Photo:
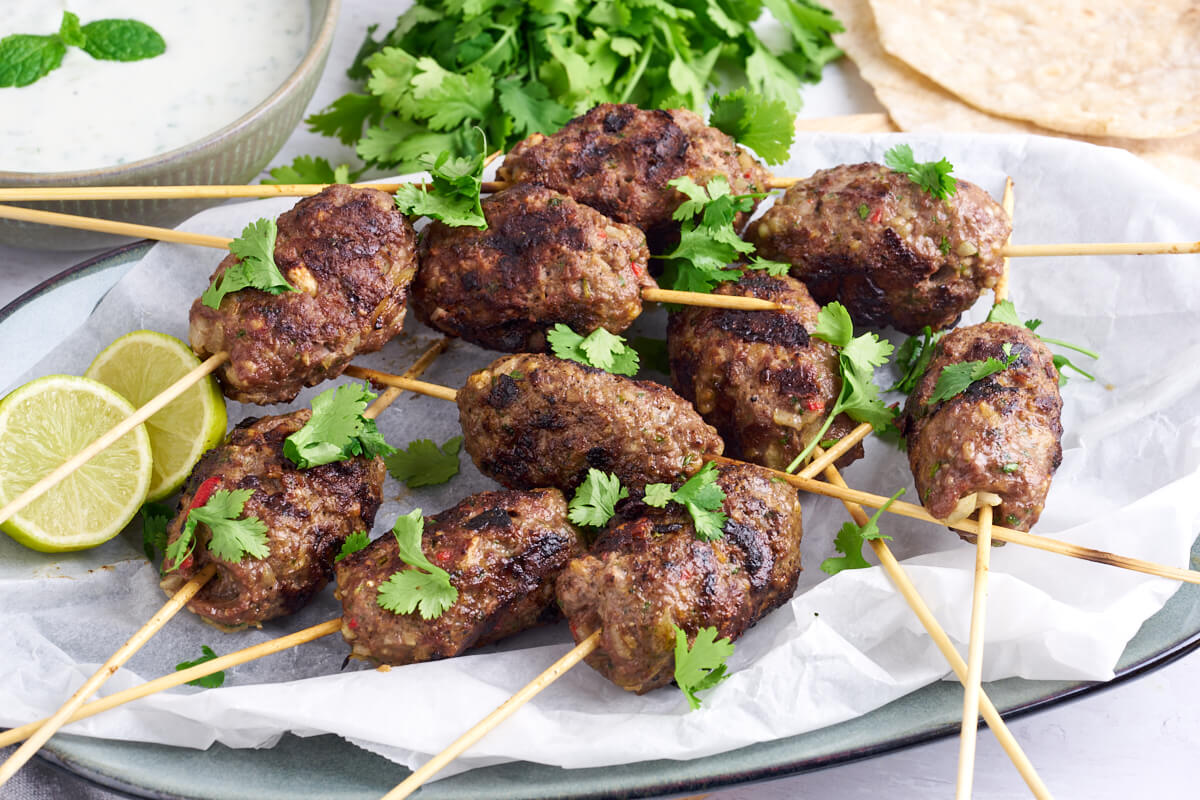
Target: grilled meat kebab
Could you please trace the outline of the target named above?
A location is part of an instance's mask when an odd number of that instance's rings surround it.
[[[913,335],[926,325],[937,331],[954,325],[962,312],[971,306],[983,290],[994,287],[1004,267],[1001,252],[1012,228],[1008,215],[984,190],[959,179],[956,193],[943,201],[934,197],[904,175],[880,164],[863,163],[822,170],[792,186],[763,216],[748,227],[747,236],[762,257],[791,264],[793,276],[804,282],[820,305],[837,300],[845,305],[857,325],[890,326]]]
[[[273,295],[251,287],[225,295],[216,310],[194,300],[190,314],[190,339],[194,350],[203,358],[225,350],[231,357],[216,373],[227,397],[244,403],[270,404],[290,401],[304,387],[338,376],[356,355],[376,351],[402,330],[408,286],[416,270],[416,234],[407,219],[396,209],[392,196],[378,190],[336,185],[302,201],[279,217],[274,262],[295,290]],[[231,253],[218,265],[214,279],[239,262]]]

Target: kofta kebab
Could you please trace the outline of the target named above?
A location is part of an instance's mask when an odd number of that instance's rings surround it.
[[[587,592],[587,581],[564,579],[557,592],[578,639],[595,642],[589,661],[626,688],[643,691],[670,680],[662,621],[675,618],[690,640],[707,625],[732,638],[791,595],[798,571],[799,505],[763,468],[721,462],[713,484],[724,491],[725,536],[701,547],[685,514],[650,508],[637,496],[649,484],[677,484],[722,450],[776,468],[810,449],[842,390],[837,351],[816,333],[818,301],[840,300],[859,324],[945,328],[1000,278],[1009,218],[981,191],[962,181],[953,201],[935,204],[909,179],[877,164],[825,170],[794,187],[746,233],[762,253],[784,260],[804,282],[751,270],[705,303],[757,298],[758,304],[673,314],[669,343],[674,384],[726,438],[725,443],[685,400],[666,389],[541,355],[509,356],[473,378],[458,396],[468,450],[482,471],[521,491],[473,497],[433,519],[420,538],[426,557],[457,565],[488,530],[498,535],[487,569],[474,565],[472,598],[433,631],[369,602],[382,577],[404,569],[395,539],[386,536],[339,566],[339,595],[348,610],[342,626],[357,655],[401,663],[455,654],[545,618],[556,574],[589,576],[628,558],[630,564],[662,563],[656,541],[694,559],[693,576],[729,587],[728,618],[706,620],[693,609],[650,605],[650,619]],[[514,185],[483,201],[486,231],[431,223],[416,250],[413,229],[379,190],[333,186],[281,216],[274,260],[296,291],[275,294],[236,285],[213,306],[197,299],[192,316],[192,345],[215,366],[223,389],[234,399],[263,403],[291,400],[302,387],[342,374],[355,354],[376,351],[400,329],[410,279],[414,310],[430,326],[495,350],[547,350],[547,331],[560,322],[582,331],[624,331],[653,292],[646,237],[660,249],[679,237],[677,178],[724,179],[733,192],[758,194],[770,179],[745,151],[686,111],[648,112],[603,105],[551,137],[534,137],[513,150],[500,174]],[[1058,459],[1057,384],[1042,343],[1014,326],[946,335],[902,419],[918,486],[934,505],[973,496],[998,498],[1003,518],[1022,532],[1035,522]],[[218,574],[189,605],[222,625],[237,627],[291,612],[326,583],[342,541],[357,525],[369,530],[381,492],[382,470],[364,458],[313,468],[311,479],[274,453],[307,412],[243,424],[196,468],[171,529],[177,538],[191,510],[228,479],[266,493],[251,509],[272,530],[296,574],[275,576],[268,554],[264,570],[211,556],[202,525],[190,560],[175,564],[164,585],[170,589],[215,562]],[[1031,424],[1038,451],[1028,469],[956,464],[937,431],[951,430],[958,441],[981,434],[980,422],[1034,407],[1050,410]],[[562,512],[563,492],[576,488],[591,468],[612,473],[634,494],[589,555]],[[1009,368],[975,383],[971,391],[929,402],[944,364],[1002,358]],[[273,514],[265,486],[296,494],[294,507],[331,522],[307,533],[297,514]],[[215,289],[240,262],[230,254],[214,274]],[[715,562],[740,565],[737,579],[711,572]],[[840,439],[852,425],[840,416],[824,435]],[[391,616],[416,626],[415,632],[392,633]],[[617,646],[638,637],[647,640],[645,652]],[[760,392],[741,385],[739,375],[764,382]],[[822,216],[825,206],[843,211],[845,219]],[[638,567],[652,584],[660,568]],[[923,478],[928,460],[944,465]],[[753,376],[745,363],[764,364]]]

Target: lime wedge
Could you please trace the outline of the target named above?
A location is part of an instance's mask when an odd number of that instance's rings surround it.
[[[204,452],[218,444],[225,435],[227,420],[224,399],[214,378],[210,374],[150,418],[146,424],[153,452],[154,473],[148,497],[151,502],[164,499],[178,490]],[[136,407],[140,407],[201,363],[188,346],[174,337],[142,329],[119,338],[98,355],[85,373],[86,377],[96,380],[117,391]]]
[[[4,505],[135,411],[128,401],[109,388],[90,379],[54,374],[25,384],[0,400],[0,503]],[[0,525],[0,529],[27,547],[46,552],[84,549],[101,544],[120,532],[145,501],[152,474],[152,453],[145,426],[138,427]]]

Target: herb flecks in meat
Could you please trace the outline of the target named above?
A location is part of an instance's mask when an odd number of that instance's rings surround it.
[[[891,540],[890,536],[881,533],[877,524],[878,519],[898,497],[905,494],[906,490],[901,488],[869,518],[865,525],[860,526],[852,522],[845,522],[835,538],[834,547],[842,556],[825,559],[820,566],[821,570],[832,576],[846,569],[856,569],[871,567],[862,554],[862,546],[866,541],[882,539]]]
[[[365,385],[347,384],[324,391],[315,397],[312,403],[313,414],[304,427],[284,440],[283,454],[299,468],[308,468],[336,462],[360,455],[370,458],[395,452],[394,448],[387,444],[374,421],[363,416],[368,403],[376,397]]]
[[[380,607],[398,614],[409,614],[417,610],[423,619],[429,620],[439,617],[458,600],[458,591],[451,583],[449,573],[428,560],[421,549],[424,520],[421,509],[416,509],[407,515],[398,518],[393,528],[401,559],[414,569],[402,570],[394,574],[379,587],[377,602]]]

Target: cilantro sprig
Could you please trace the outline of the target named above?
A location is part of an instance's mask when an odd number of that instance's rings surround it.
[[[674,677],[677,684],[687,699],[691,710],[700,709],[701,701],[696,693],[712,688],[730,676],[725,662],[735,649],[729,637],[717,639],[717,629],[713,627],[703,627],[698,630],[694,641],[689,649],[686,633],[678,625],[673,625],[675,636],[674,660],[675,664]]]
[[[945,333],[941,331],[934,333],[929,326],[924,326],[919,333],[907,338],[896,351],[893,363],[900,369],[901,375],[895,384],[885,391],[898,391],[909,394],[913,391],[928,367],[936,349],[935,345]]]
[[[639,354],[634,348],[628,345],[623,337],[613,334],[601,327],[593,331],[585,337],[576,333],[565,324],[556,323],[546,337],[555,355],[560,359],[571,360],[616,374],[630,376],[635,375],[639,368]]]
[[[840,557],[831,557],[824,560],[819,568],[828,574],[833,575],[844,570],[866,568],[871,566],[862,555],[862,548],[866,541],[880,539],[889,540],[893,537],[881,533],[877,524],[878,519],[892,504],[897,499],[907,491],[902,487],[894,494],[870,517],[865,525],[860,526],[852,522],[845,522],[835,538],[834,546],[836,550],[844,555]]]
[[[1032,332],[1042,341],[1048,344],[1066,348],[1080,353],[1092,359],[1099,359],[1099,354],[1089,349],[1061,340],[1043,336],[1036,332],[1043,322],[1037,318],[1025,322],[1021,321],[1012,302],[1007,299],[994,305],[987,318],[988,322],[1001,322],[1016,326],[1024,326]],[[1070,368],[1090,381],[1095,380],[1094,376],[1074,364],[1067,356],[1055,353],[1052,358],[1055,366],[1059,373],[1059,386],[1065,385],[1068,380],[1062,369]]]
[[[603,472],[594,468],[589,468],[587,477],[577,489],[568,507],[568,517],[574,523],[582,526],[603,527],[615,513],[615,506],[618,501],[629,496],[629,490],[622,486],[619,479],[615,474]]]
[[[352,171],[349,165],[343,163],[334,168],[326,158],[303,155],[296,157],[291,164],[273,168],[268,171],[271,177],[262,179],[262,184],[351,184],[360,177],[364,169]]]
[[[215,309],[219,308],[222,299],[228,294],[247,288],[259,289],[273,295],[295,290],[279,270],[273,258],[278,230],[275,220],[260,219],[246,226],[241,235],[230,243],[229,250],[241,260],[229,268],[206,289],[201,298],[202,304]]]
[[[367,547],[370,543],[369,534],[365,531],[358,531],[350,534],[344,541],[337,556],[335,558],[335,563],[341,561],[347,557]]]
[[[96,60],[135,61],[156,57],[166,51],[166,45],[161,35],[149,25],[133,19],[102,19],[81,26],[79,16],[64,10],[58,33],[47,35],[13,34],[0,39],[0,88],[16,88],[30,85],[60,66],[69,46],[81,48]]]
[[[839,395],[822,426],[806,447],[789,465],[786,471],[792,472],[807,459],[839,414],[844,413],[857,422],[869,422],[878,433],[893,420],[894,411],[885,405],[879,397],[879,388],[874,381],[875,370],[886,363],[893,350],[892,344],[871,333],[853,337],[853,323],[847,310],[841,303],[834,301],[821,308],[818,314],[818,324],[812,336],[830,343],[839,348],[839,368],[842,385]]]
[[[283,445],[283,454],[299,468],[309,468],[344,460],[361,455],[370,458],[394,453],[395,449],[386,443],[374,420],[362,416],[368,404],[376,395],[370,392],[367,385],[347,384],[324,391],[312,400],[312,415],[302,428],[286,438]]]
[[[393,478],[404,483],[409,489],[444,484],[459,473],[459,454],[463,439],[462,435],[449,438],[440,448],[436,443],[428,439],[418,439],[413,441],[405,448],[384,456],[384,462]]]
[[[727,95],[714,95],[710,101],[711,110],[709,124],[731,136],[734,140],[749,147],[769,164],[780,164],[786,161],[795,135],[795,115],[782,100],[769,100],[742,87]]]
[[[1002,346],[1003,360],[992,357],[982,360],[974,360],[945,365],[939,374],[933,393],[925,402],[926,405],[933,405],[956,397],[976,382],[1007,369],[1019,359],[1021,352],[1015,351],[1012,343],[1005,342]]]
[[[168,536],[167,529],[173,513],[171,508],[162,504],[154,502],[148,502],[142,506],[140,511],[143,525],[143,549],[148,559],[152,562],[157,561],[157,552],[166,550]]]
[[[709,461],[677,490],[673,490],[670,484],[663,483],[649,484],[645,487],[644,502],[648,505],[661,508],[672,502],[680,503],[686,509],[693,521],[697,538],[707,542],[721,538],[727,517],[721,510],[726,497],[724,490],[716,483],[719,476],[715,463]]]
[[[400,186],[395,195],[396,206],[403,214],[430,217],[453,227],[470,226],[482,229],[487,227],[480,199],[484,158],[482,150],[478,154],[468,157],[454,157],[450,151],[443,151],[436,156],[423,155],[419,158],[420,166],[431,173],[431,185],[404,184]]]
[[[720,282],[741,278],[742,271],[727,265],[754,251],[754,246],[740,238],[732,225],[737,214],[752,211],[755,195],[733,195],[725,176],[714,176],[702,187],[686,176],[667,182],[687,198],[673,213],[673,219],[682,221],[680,241],[675,250],[662,257],[667,259],[662,279],[673,289],[709,293]]]
[[[894,171],[908,176],[911,181],[936,198],[944,200],[956,193],[958,181],[950,174],[954,166],[944,157],[936,162],[916,162],[912,149],[908,144],[900,144],[885,152],[885,164]]]
[[[810,0],[771,1],[764,8],[779,21],[769,46],[756,32],[764,3],[714,0],[698,3],[592,0],[552,3],[507,3],[418,0],[381,39],[371,27],[348,73],[360,86],[307,120],[311,129],[353,145],[366,164],[400,172],[420,170],[420,155],[447,150],[459,158],[480,152],[472,127],[481,127],[494,147],[505,150],[532,133],[552,134],[573,116],[601,102],[631,102],[645,108],[687,107],[700,112],[712,88],[726,82],[739,85],[794,114],[799,109],[802,84],[819,80],[823,65],[841,55],[830,38],[843,27],[829,12]],[[763,140],[761,120],[735,126]]]
[[[431,563],[424,554],[421,547],[424,519],[420,508],[398,518],[393,528],[393,533],[397,541],[400,558],[414,569],[397,571],[380,585],[377,596],[377,605],[396,614],[410,614],[418,610],[423,619],[428,620],[439,617],[458,600],[458,592],[451,582],[449,573]]]
[[[206,688],[218,688],[223,685],[225,678],[225,671],[218,671],[186,682],[190,685]],[[202,656],[194,660],[181,662],[174,667],[177,672],[215,660],[218,656],[213,649],[206,645],[201,645]]]
[[[237,562],[248,556],[257,559],[265,558],[269,554],[266,524],[256,517],[241,518],[246,501],[252,496],[254,489],[227,490],[219,489],[214,491],[205,504],[189,510],[181,533],[166,549],[166,560],[172,564],[165,572],[174,571],[193,553],[196,543],[195,531],[199,524],[206,524],[211,534],[207,549],[214,557],[230,562]]]

